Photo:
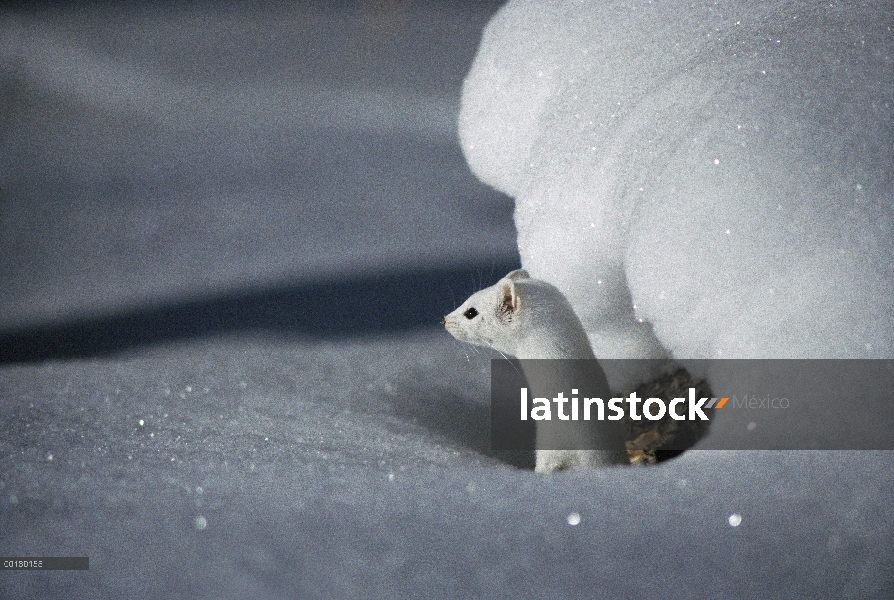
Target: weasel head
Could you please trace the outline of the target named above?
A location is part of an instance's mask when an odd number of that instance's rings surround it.
[[[557,288],[546,282],[531,278],[524,269],[511,272],[493,286],[475,293],[458,308],[443,319],[446,330],[459,340],[491,348],[521,359],[538,358],[594,358],[588,339],[580,322],[569,303]]]
[[[520,312],[523,304],[516,288],[516,282],[530,278],[525,270],[517,270],[511,272],[494,285],[477,292],[470,297],[458,308],[446,316],[442,322],[449,333],[459,340],[477,345],[489,347],[504,353],[515,355],[517,343],[523,332],[520,328]]]

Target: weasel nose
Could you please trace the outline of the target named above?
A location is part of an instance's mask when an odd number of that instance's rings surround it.
[[[443,317],[441,320],[441,324],[445,326],[446,326],[446,317]]]

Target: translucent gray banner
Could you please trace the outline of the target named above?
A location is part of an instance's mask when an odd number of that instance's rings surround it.
[[[493,360],[491,366],[491,447],[495,450],[590,450],[616,448],[622,436],[632,457],[638,450],[677,452],[688,449],[757,450],[894,450],[894,360],[797,360],[692,360],[670,361],[648,360]]]

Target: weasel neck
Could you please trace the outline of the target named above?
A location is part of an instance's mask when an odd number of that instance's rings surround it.
[[[551,333],[546,335],[541,331],[539,335],[527,336],[517,347],[516,357],[520,359],[596,359],[584,331],[574,332]]]

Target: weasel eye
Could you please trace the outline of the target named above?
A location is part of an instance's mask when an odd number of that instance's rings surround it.
[[[477,316],[478,315],[478,311],[474,308],[469,308],[468,310],[463,313],[466,318],[470,320]]]

